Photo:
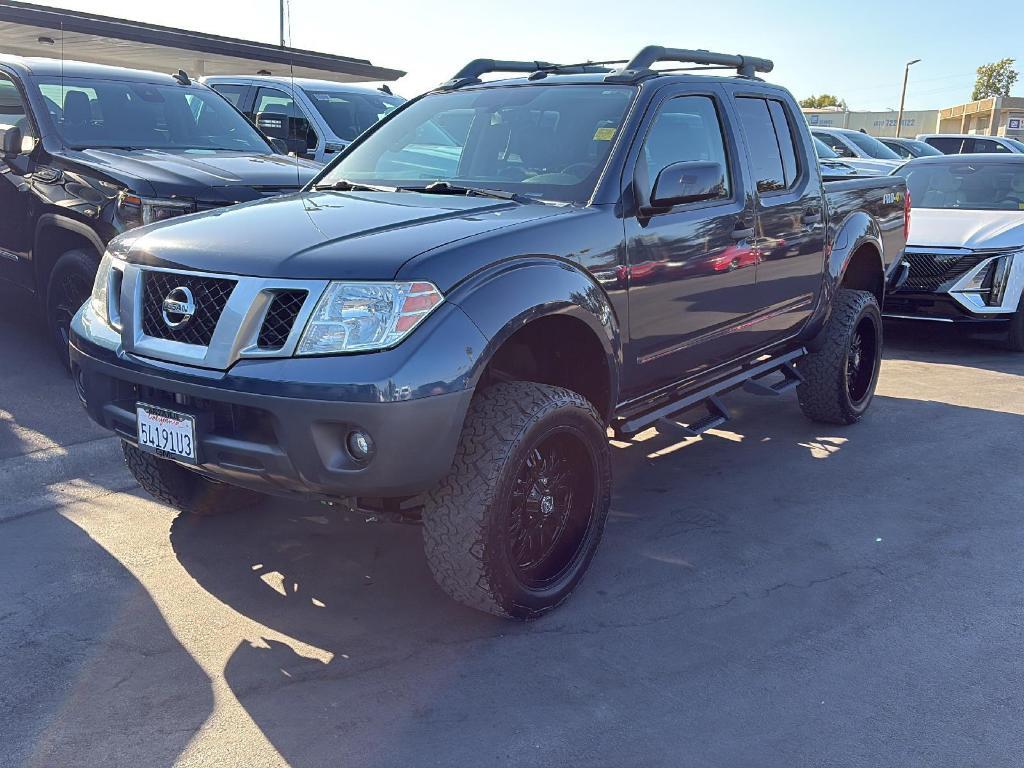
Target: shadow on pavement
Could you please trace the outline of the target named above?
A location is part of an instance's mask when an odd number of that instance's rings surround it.
[[[974,333],[951,324],[931,322],[891,321],[885,323],[885,358],[922,362],[950,364],[997,372],[1024,375],[1024,354],[1011,352],[1006,349],[999,333]]]
[[[0,559],[6,576],[0,599],[0,636],[4,645],[0,658],[0,764],[7,766],[126,766],[171,766],[213,710],[213,697],[209,679],[175,637],[148,592],[129,571],[73,522],[55,511],[0,522]]]
[[[908,399],[880,397],[868,419],[853,428],[820,427],[804,420],[792,400],[769,403],[741,393],[730,400],[736,416],[729,429],[694,442],[658,435],[615,451],[616,492],[607,535],[591,572],[575,597],[554,615],[527,625],[507,623],[454,605],[431,583],[416,528],[372,524],[325,507],[275,501],[260,511],[213,519],[176,518],[171,543],[181,563],[203,587],[243,615],[331,653],[329,662],[304,658],[281,643],[240,644],[225,668],[226,681],[251,717],[291,766],[548,765],[905,765],[1023,757],[1014,721],[1024,702],[1019,654],[1024,632],[1004,621],[1008,608],[1020,612],[1019,558],[1001,543],[1022,538],[1018,509],[1024,478],[994,471],[1019,450],[1020,416]],[[966,453],[951,435],[986,434]],[[950,494],[950,477],[970,478],[971,490]],[[984,740],[962,736],[982,726]]]

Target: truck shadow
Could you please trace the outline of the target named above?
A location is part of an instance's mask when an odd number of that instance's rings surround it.
[[[508,623],[453,605],[430,580],[416,527],[382,525],[326,507],[274,501],[263,509],[221,518],[176,518],[171,531],[173,549],[187,571],[220,600],[268,627],[328,652],[329,660],[306,658],[278,640],[240,644],[224,669],[227,683],[252,718],[291,766],[318,766],[330,761],[372,766],[512,762],[531,765],[608,764],[675,764],[682,749],[722,765],[741,762],[733,735],[744,732],[743,744],[769,744],[780,764],[794,764],[823,733],[854,743],[871,743],[871,722],[853,714],[876,709],[908,712],[889,724],[896,743],[913,743],[914,719],[888,681],[911,668],[947,695],[977,672],[967,663],[938,671],[914,660],[914,636],[946,618],[946,611],[892,624],[892,595],[909,600],[921,572],[945,563],[954,551],[986,551],[994,534],[1020,536],[1013,503],[1024,490],[1024,479],[1015,477],[989,485],[989,514],[979,528],[975,495],[949,479],[969,475],[982,483],[999,456],[1015,449],[1024,418],[1011,414],[901,398],[879,398],[868,418],[853,428],[822,427],[804,420],[792,399],[768,404],[742,392],[730,398],[736,419],[724,429],[694,441],[656,434],[615,449],[616,491],[606,537],[591,572],[574,598],[552,616],[524,626]],[[864,678],[851,680],[842,654],[832,654],[827,637],[850,644],[852,635],[865,639],[848,653],[872,659]],[[970,458],[949,435],[968,432],[990,435]],[[850,717],[821,717],[818,699],[844,700]],[[965,728],[978,713],[958,712]],[[808,647],[807,637],[827,638]]]
[[[1010,352],[1004,347],[999,333],[972,333],[950,324],[929,322],[894,321],[889,319],[885,324],[886,359],[956,365],[997,372],[1024,375],[1024,354]]]

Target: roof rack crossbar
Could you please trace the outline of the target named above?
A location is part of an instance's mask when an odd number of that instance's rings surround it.
[[[606,73],[610,70],[601,64],[619,62],[604,62],[562,65],[541,61],[514,61],[487,59],[477,59],[468,63],[450,80],[438,86],[442,90],[449,90],[479,83],[482,75],[496,72],[533,74],[539,72],[547,72],[563,74]]]
[[[605,79],[610,82],[632,82],[657,74],[652,68],[655,63],[667,61],[690,64],[711,65],[727,68],[735,68],[739,77],[754,78],[756,72],[771,72],[774,66],[772,61],[750,56],[718,53],[705,50],[674,49],[651,45],[642,49],[628,62],[624,68],[608,75]]]

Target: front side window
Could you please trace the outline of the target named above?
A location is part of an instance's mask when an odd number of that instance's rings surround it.
[[[216,150],[271,154],[272,148],[247,121],[218,95],[205,87],[172,85],[79,78],[39,79],[35,81],[59,135],[68,146],[79,149],[98,148]]]
[[[736,99],[737,112],[747,141],[751,166],[758,192],[763,193],[787,189],[786,165],[767,100],[759,98],[742,97]],[[795,158],[790,158],[791,172],[795,177]],[[789,137],[789,149],[792,154],[792,141]]]
[[[709,161],[718,163],[722,168],[725,181],[720,198],[731,198],[731,186],[721,125],[715,105],[711,98],[703,96],[684,96],[671,99],[662,107],[652,123],[644,143],[639,160],[641,183],[649,194],[659,173],[666,167],[674,163],[688,161]]]
[[[865,133],[857,132],[853,132],[846,135],[846,138],[863,152],[866,157],[875,159],[892,160],[898,160],[899,156],[893,151],[877,139]]]
[[[223,84],[215,84],[211,87],[219,93],[231,104],[235,107],[239,109],[240,102],[248,87],[243,85]]]
[[[254,116],[258,121],[260,114],[269,113],[283,116],[287,121],[282,137],[287,142],[289,151],[302,155],[315,150],[318,144],[318,137],[306,116],[290,94],[277,89],[267,88],[260,88],[257,93],[254,110]]]
[[[484,187],[564,202],[585,202],[593,192],[636,91],[631,86],[575,85],[501,86],[431,94],[407,106],[383,123],[343,157],[319,183],[324,184],[345,180],[392,186],[418,188],[441,180],[453,185]]]
[[[19,91],[15,83],[4,75],[0,74],[0,136],[11,128],[16,127],[21,130],[23,136],[35,137],[35,130],[27,112]]]
[[[998,142],[988,139],[973,139],[973,145],[970,150],[973,153],[1009,153],[1010,149]]]
[[[1024,216],[1024,163],[998,161],[994,162],[973,162],[965,158],[939,162],[908,163],[897,170],[896,174],[906,178],[913,207],[922,208],[1021,211]]]
[[[883,141],[883,143],[901,158],[907,159],[914,156],[912,152],[905,146],[899,143],[888,141]]]
[[[403,103],[402,99],[395,97],[378,97],[373,95],[323,90],[306,90],[306,94],[312,103],[336,136],[344,141],[352,141],[379,120]]]
[[[813,132],[813,136],[817,138],[821,141],[839,157],[854,157],[853,153],[843,142],[838,136],[827,132]]]

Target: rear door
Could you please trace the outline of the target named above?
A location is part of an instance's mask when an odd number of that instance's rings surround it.
[[[725,171],[725,185],[720,197],[647,214],[634,209],[625,222],[627,264],[620,279],[628,285],[631,372],[627,377],[629,394],[648,391],[679,381],[733,359],[754,346],[743,325],[756,307],[755,290],[756,259],[750,240],[754,235],[753,203],[742,160],[742,150],[735,140],[736,131],[724,106],[724,92],[715,85],[698,91],[681,87],[665,88],[649,109],[627,171],[625,194],[646,203],[659,172],[672,163],[687,161],[711,161],[720,163]]]
[[[801,132],[801,125],[789,102],[771,93],[745,92],[742,86],[730,86],[732,105],[736,112],[755,186],[756,200],[756,236],[753,241],[757,254],[757,310],[751,321],[750,332],[760,348],[794,335],[810,316],[822,284],[825,236],[822,190],[820,178],[805,151],[808,141]]]

